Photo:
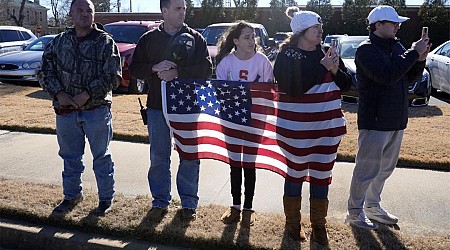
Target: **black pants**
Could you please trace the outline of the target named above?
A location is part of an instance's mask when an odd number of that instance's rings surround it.
[[[230,174],[231,178],[231,192],[233,199],[233,205],[241,205],[241,196],[242,174],[242,170],[244,173],[244,186],[245,190],[244,195],[244,204],[243,208],[247,208],[248,209],[252,208],[252,205],[255,188],[256,178],[256,170],[253,168],[247,168],[235,167],[231,166],[231,170]]]

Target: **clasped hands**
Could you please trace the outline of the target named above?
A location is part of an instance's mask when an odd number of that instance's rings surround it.
[[[72,96],[64,91],[61,91],[57,93],[56,97],[61,105],[62,106],[72,106],[78,108],[82,107],[90,98],[90,96],[87,91],[83,91],[83,92],[74,96]]]
[[[170,81],[177,77],[178,77],[178,72],[176,68],[177,66],[177,64],[173,62],[168,60],[164,60],[157,64],[156,64],[152,67],[152,71],[157,73],[158,77],[162,80],[166,81]]]

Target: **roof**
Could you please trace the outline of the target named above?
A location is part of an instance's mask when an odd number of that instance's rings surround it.
[[[237,22],[233,23],[217,23],[209,25],[207,26],[210,27],[229,27],[235,25]],[[264,26],[263,25],[258,23],[249,23],[253,28],[260,27]]]

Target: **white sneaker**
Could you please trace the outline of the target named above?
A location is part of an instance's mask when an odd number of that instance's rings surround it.
[[[345,219],[345,223],[348,224],[356,226],[360,228],[373,230],[378,228],[378,225],[375,224],[370,221],[366,216],[363,210],[360,213],[356,215],[354,214],[350,214],[348,213]]]
[[[369,219],[377,221],[381,223],[389,225],[393,225],[397,223],[399,219],[395,216],[389,213],[380,206],[374,206],[376,207],[372,207],[364,208],[366,215]]]

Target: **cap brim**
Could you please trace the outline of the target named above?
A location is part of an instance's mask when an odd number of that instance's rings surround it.
[[[388,21],[389,21],[400,23],[408,20],[411,18],[400,16],[396,17],[398,18],[389,19]]]

